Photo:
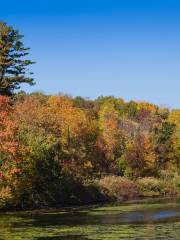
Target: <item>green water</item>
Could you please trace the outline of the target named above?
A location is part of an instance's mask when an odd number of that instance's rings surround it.
[[[130,203],[126,204],[96,207],[94,206],[68,209],[52,211],[44,211],[22,212],[5,214],[1,214],[0,219],[0,240],[4,239],[13,240],[25,239],[48,240],[104,240],[129,239],[138,240],[142,239],[146,240],[148,239],[152,240],[157,239],[167,239],[180,240],[180,203],[177,201],[165,201],[167,202]]]

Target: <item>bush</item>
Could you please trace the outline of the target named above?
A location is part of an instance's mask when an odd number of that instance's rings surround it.
[[[135,183],[124,177],[116,176],[107,176],[99,180],[98,184],[101,192],[102,193],[110,200],[114,200],[119,201],[123,200],[134,199],[138,197],[139,196],[139,192],[137,187]]]
[[[92,181],[94,180],[90,181],[89,181],[83,184],[83,186],[84,190],[82,196],[81,194],[81,199],[82,203],[90,204],[101,203],[106,202],[107,199],[106,198],[103,193],[102,193],[97,181]]]
[[[168,170],[162,170],[164,171],[160,171],[160,178],[170,186],[172,187],[170,188],[174,188],[174,190],[178,193],[180,193],[180,176],[177,172]]]
[[[151,197],[155,196],[159,196],[165,193],[165,186],[163,182],[163,181],[153,177],[144,177],[146,178],[142,178],[138,180],[137,179],[137,184],[143,196]]]
[[[172,184],[169,182],[164,181],[163,179],[159,179],[152,177],[144,177],[146,178],[142,178],[138,180],[137,179],[137,184],[141,193],[141,195],[145,197],[168,196],[175,195],[176,193],[176,191]]]
[[[172,184],[175,188],[178,194],[180,194],[180,176],[179,175],[175,175],[173,179],[172,180]]]

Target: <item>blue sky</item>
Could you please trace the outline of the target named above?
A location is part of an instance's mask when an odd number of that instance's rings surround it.
[[[37,84],[33,87],[25,87],[25,91],[31,91],[40,90],[46,93],[55,93],[62,92],[70,94],[73,96],[79,95],[86,97],[94,98],[100,95],[112,95],[122,97],[126,100],[144,100],[174,108],[178,108],[180,101],[180,0],[35,0],[27,1],[19,0],[0,1],[0,19],[20,30],[21,33],[25,35],[24,40],[27,46],[31,47],[31,53],[30,57],[37,62],[32,68]]]

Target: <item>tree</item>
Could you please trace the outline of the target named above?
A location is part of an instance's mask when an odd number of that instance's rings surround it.
[[[14,92],[14,90],[20,89],[21,82],[22,83],[27,83],[33,86],[34,82],[34,81],[32,77],[30,77],[32,74],[27,67],[27,66],[32,64],[35,63],[31,61],[26,59],[25,57],[26,55],[27,57],[29,48],[25,48],[23,42],[20,40],[24,37],[23,36],[19,34],[19,31],[14,29],[3,22],[0,22],[0,95],[6,95],[11,96]]]
[[[168,119],[170,123],[175,125],[174,134],[173,132],[172,141],[172,147],[171,158],[173,161],[173,162],[177,167],[178,171],[180,171],[180,110],[178,109],[176,109],[171,112]]]
[[[101,164],[103,169],[102,170],[106,173],[110,173],[117,174],[119,170],[117,164],[119,159],[123,153],[125,146],[125,138],[124,133],[121,128],[120,125],[121,119],[113,103],[109,102],[105,102],[101,107],[100,111],[99,112],[99,124],[100,132],[99,137],[97,141],[97,147],[99,151],[99,156],[96,158],[102,160]]]
[[[10,115],[12,111],[12,108],[9,103],[9,99],[5,96],[0,96],[0,167],[6,155],[14,155],[17,149],[17,142],[14,136],[15,131],[16,133],[17,127],[17,126],[14,120],[10,118]]]
[[[24,158],[26,151],[26,147],[20,144],[18,134],[19,128],[18,130],[18,125],[16,121],[13,116],[14,110],[13,106],[11,106],[9,97],[4,96],[0,96],[0,199],[2,203],[6,203],[10,201],[15,197],[14,193],[17,188],[17,181],[18,175],[20,175],[22,171],[22,165],[24,165]]]
[[[57,121],[59,124],[56,129],[56,135],[59,131],[59,142],[61,147],[59,156],[59,160],[63,166],[64,169],[77,179],[86,178],[92,170],[95,164],[94,161],[94,154],[96,147],[96,141],[98,133],[98,129],[97,122],[89,117],[83,109],[77,108],[73,106],[73,100],[65,96],[51,96],[48,101],[47,108],[50,113],[58,117]]]
[[[132,170],[132,176],[135,178],[156,175],[156,167],[157,157],[155,153],[155,147],[153,139],[151,135],[147,135],[139,134],[134,138],[133,142],[128,144],[124,155],[125,164],[126,162],[128,168]]]

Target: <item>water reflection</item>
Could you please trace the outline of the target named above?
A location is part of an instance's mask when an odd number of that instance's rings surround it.
[[[149,239],[153,240],[158,239],[171,239],[178,240],[180,235],[180,204],[176,202],[167,202],[165,203],[131,204],[115,206],[94,207],[75,209],[66,209],[62,211],[57,210],[49,212],[29,212],[17,213],[6,215],[1,215],[0,220],[0,239],[13,239],[17,240],[26,239],[51,240],[55,240],[59,239],[64,240],[90,240],[97,239],[101,240],[114,239],[112,240],[121,239]]]

